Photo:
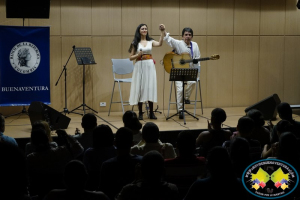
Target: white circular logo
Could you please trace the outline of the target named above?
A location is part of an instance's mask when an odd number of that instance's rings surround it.
[[[29,42],[23,42],[16,44],[12,49],[9,56],[12,67],[18,72],[24,74],[29,74],[35,71],[38,67],[40,63],[41,57],[40,53],[37,47],[33,44]]]

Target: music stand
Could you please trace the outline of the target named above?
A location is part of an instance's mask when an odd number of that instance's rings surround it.
[[[185,113],[186,113],[196,119],[198,120],[200,119],[194,116],[194,115],[190,113],[186,110],[185,109],[184,95],[185,81],[197,81],[198,73],[198,69],[196,68],[172,68],[170,74],[170,75],[169,81],[182,81],[183,83],[183,93],[182,97],[183,109],[178,111],[177,113],[165,119],[167,120],[181,113],[182,111],[184,122],[184,124],[186,124],[185,117]]]
[[[71,111],[69,112],[73,112],[75,110],[79,110],[80,107],[82,107],[83,112],[83,116],[85,114],[85,110],[91,110],[96,113],[99,113],[93,109],[85,104],[85,65],[91,65],[96,64],[92,53],[91,48],[87,47],[76,47],[74,50],[75,55],[78,65],[83,65],[83,102],[82,104]],[[88,109],[84,108],[87,107]]]

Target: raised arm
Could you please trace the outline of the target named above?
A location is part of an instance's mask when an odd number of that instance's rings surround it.
[[[157,41],[153,41],[152,46],[154,47],[158,47],[162,46],[164,34],[166,33],[164,33],[165,31],[165,25],[161,24],[160,23],[159,29],[161,32],[160,38],[158,42]]]

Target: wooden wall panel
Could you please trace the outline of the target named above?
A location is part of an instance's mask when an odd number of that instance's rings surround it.
[[[204,107],[215,107],[248,106],[274,93],[278,93],[281,99],[292,104],[300,104],[299,83],[299,40],[300,28],[299,17],[300,13],[296,6],[296,0],[195,0],[188,1],[180,0],[153,1],[115,0],[105,2],[94,0],[51,0],[50,19],[25,19],[25,26],[44,26],[50,25],[51,59],[51,101],[54,108],[61,111],[64,106],[64,76],[60,81],[58,86],[54,86],[58,77],[72,50],[73,45],[80,47],[92,47],[97,65],[86,66],[86,88],[86,103],[98,111],[108,111],[113,81],[111,67],[111,58],[128,58],[129,54],[127,51],[132,40],[137,26],[141,23],[146,23],[149,29],[149,33],[155,40],[159,39],[160,32],[157,27],[162,23],[166,25],[166,29],[174,38],[181,39],[181,31],[183,27],[190,26],[194,31],[194,41],[198,42],[202,58],[214,54],[220,54],[221,60],[201,62],[201,78],[203,101]],[[74,54],[68,63],[67,92],[68,110],[73,109],[82,104],[82,66],[77,66]],[[169,74],[165,73],[164,69],[160,62],[166,52],[172,50],[165,42],[162,47],[153,49],[153,56],[156,61],[158,88],[158,103],[160,110],[168,108],[169,93],[170,89]],[[23,25],[23,19],[6,19],[5,0],[0,0],[0,25]],[[12,114],[21,111],[22,107],[11,107],[7,108],[1,108],[1,112]],[[130,87],[123,85],[122,90],[125,98],[129,99]],[[121,105],[113,105],[112,111],[121,111]],[[107,102],[107,107],[99,107],[99,102]],[[115,98],[120,94],[116,89]],[[175,110],[175,104],[170,108]]]
[[[234,18],[234,35],[259,35],[260,11],[260,0],[237,0],[239,1],[235,1]]]
[[[210,35],[232,35],[233,33],[233,13],[234,13],[233,9],[234,5],[234,1],[232,0],[210,0],[208,1],[207,20],[207,34]]]
[[[166,30],[172,34],[173,35],[181,35],[181,30],[179,30],[179,0],[167,0],[163,1],[159,0],[152,0],[152,30],[151,35],[158,34],[160,33],[155,31],[158,30],[159,24],[165,24],[166,26]]]
[[[258,101],[258,78],[259,46],[259,36],[234,36],[234,56],[233,79],[233,106],[250,106]]]
[[[122,26],[121,25],[121,0],[114,0],[106,1],[92,0],[92,35],[120,35]]]
[[[121,24],[122,30],[122,35],[126,35],[130,36],[135,34],[136,29],[138,25],[142,23],[147,24],[148,27],[150,31],[149,34],[152,33],[151,14],[151,1],[137,0],[128,0],[122,2],[122,26]]]
[[[51,0],[50,5],[50,12],[49,19],[29,19],[29,26],[50,26],[50,35],[61,35],[61,25],[60,27],[61,21],[61,0]]]
[[[288,35],[300,35],[300,13],[296,6],[296,1],[294,0],[286,0],[286,11],[285,28],[285,34]]]
[[[115,59],[121,58],[121,36],[115,36],[111,37],[107,36],[102,37],[93,37],[92,40],[94,55],[97,65],[94,65],[93,84],[93,107],[102,112],[103,111],[108,111],[113,85],[113,80],[112,65],[111,58],[117,58]],[[116,85],[114,96],[114,101],[119,101],[119,91],[117,83]],[[112,111],[121,110],[121,106],[117,104],[113,104]],[[106,102],[106,107],[99,107],[100,102]]]
[[[195,35],[206,35],[207,31],[207,0],[192,0],[188,1],[184,0],[180,0],[180,22],[179,20],[180,26],[180,31],[185,27],[191,27],[193,30]]]
[[[11,18],[6,18],[6,5],[5,0],[0,0],[0,25],[4,25],[9,26],[9,25],[16,26],[23,26],[23,19]],[[25,25],[27,26],[28,25],[28,21],[25,21]]]
[[[284,73],[283,79],[284,85],[284,94],[281,98],[282,101],[284,101],[288,102],[292,104],[299,104],[300,94],[300,62],[300,58],[299,54],[300,50],[300,37],[298,36],[286,36],[285,39],[284,63],[284,69],[283,73]]]
[[[59,111],[63,111],[65,107],[65,73],[61,74],[64,67],[67,61],[63,64],[61,59],[62,57],[62,40],[60,36],[51,36],[50,39],[50,91],[51,103],[51,107]],[[67,75],[68,75],[68,70],[70,66],[68,64],[66,67],[67,71]],[[55,86],[56,82],[58,84]],[[68,77],[67,76],[67,81],[68,81]],[[68,82],[67,83],[68,86]]]
[[[260,34],[263,35],[282,35],[284,34],[285,20],[285,0],[261,0],[261,15],[260,30]]]
[[[220,54],[220,59],[212,62],[207,62],[207,107],[232,107],[233,93],[232,87],[233,77],[233,36],[208,36],[207,41],[207,51],[208,55],[215,54]]]
[[[84,0],[86,1],[78,0],[64,0],[62,1],[61,2],[61,34],[64,35],[91,35],[92,25],[92,15],[91,0]]]
[[[83,65],[78,65],[76,59],[74,52],[71,57],[67,66],[67,97],[69,110],[74,109],[79,106],[83,103]],[[91,47],[91,37],[87,36],[63,36],[62,39],[62,66],[66,63],[73,49],[72,48],[75,44],[75,47]],[[93,70],[96,65],[86,65],[85,68],[85,101],[87,105],[91,107],[93,98],[92,90],[93,86]]]
[[[284,58],[284,54],[282,50],[284,47],[284,36],[260,36],[260,47],[259,70],[259,101],[275,93],[277,93],[281,99],[283,96],[283,78]]]

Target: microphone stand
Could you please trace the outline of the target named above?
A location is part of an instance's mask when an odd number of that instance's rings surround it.
[[[64,66],[64,67],[55,85],[56,87],[64,71],[65,83],[65,106],[62,112],[61,110],[61,113],[64,113],[66,116],[66,114],[70,114],[71,112],[68,110],[67,105],[67,69],[66,67],[74,51],[75,47],[75,45],[72,47],[73,49],[65,65]],[[75,113],[78,114],[80,113]]]

